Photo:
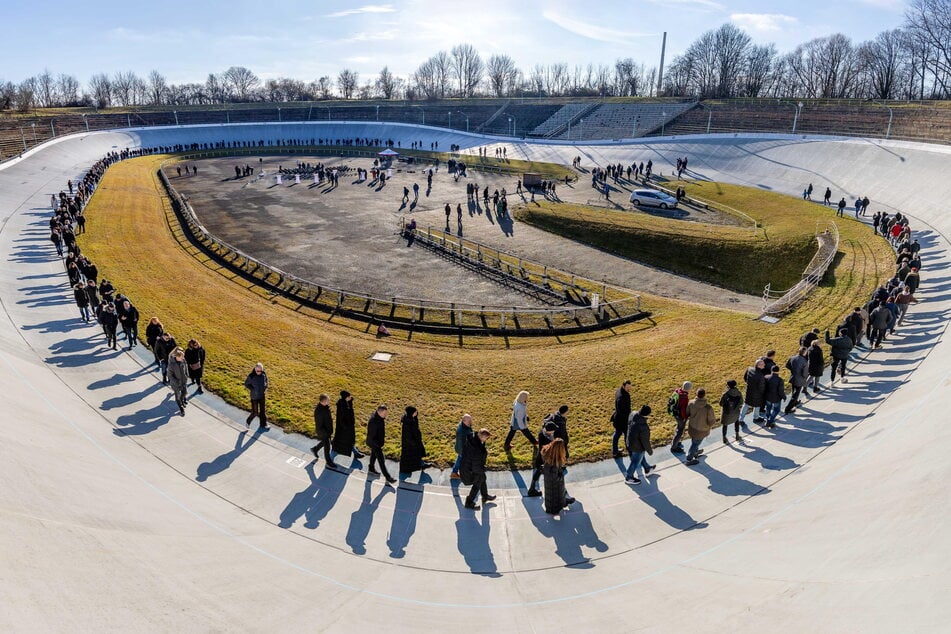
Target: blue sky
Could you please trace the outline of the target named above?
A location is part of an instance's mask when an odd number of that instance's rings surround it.
[[[905,0],[802,0],[797,2],[704,0],[602,0],[588,3],[578,0],[431,0],[313,1],[145,2],[99,0],[94,3],[52,2],[15,2],[5,7],[5,33],[0,43],[0,79],[17,81],[46,69],[76,75],[84,85],[92,73],[132,70],[143,76],[156,68],[172,82],[204,81],[208,72],[220,72],[232,65],[244,65],[264,79],[283,75],[309,81],[350,66],[366,80],[386,64],[395,74],[406,76],[429,55],[462,42],[472,43],[485,58],[494,53],[508,53],[525,72],[537,63],[565,62],[569,64],[612,63],[617,57],[632,57],[650,67],[658,63],[662,31],[668,31],[668,61],[704,31],[730,21],[745,29],[757,42],[775,42],[780,51],[788,51],[801,41],[841,31],[857,42],[902,24]]]

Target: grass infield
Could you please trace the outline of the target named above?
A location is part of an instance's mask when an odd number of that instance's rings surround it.
[[[289,431],[313,434],[312,410],[319,393],[353,392],[359,425],[363,425],[377,403],[388,402],[391,412],[386,453],[399,455],[399,417],[405,405],[419,407],[421,428],[431,459],[444,466],[452,462],[454,430],[462,413],[472,413],[476,426],[492,429],[489,462],[495,469],[509,466],[501,446],[516,392],[530,390],[529,412],[533,430],[547,412],[568,403],[572,461],[603,459],[609,455],[614,391],[623,379],[633,380],[633,405],[650,403],[657,413],[652,422],[654,443],[670,441],[674,422],[663,412],[668,392],[687,378],[718,397],[727,378],[738,378],[753,358],[774,347],[782,358],[792,353],[805,328],[833,326],[857,302],[866,298],[881,278],[891,273],[893,257],[890,248],[865,226],[847,219],[838,220],[843,241],[834,267],[812,297],[778,324],[770,325],[738,313],[645,295],[645,307],[654,313],[653,323],[636,323],[613,331],[571,337],[530,339],[468,338],[410,335],[394,329],[392,337],[378,341],[365,324],[332,318],[267,292],[216,264],[186,240],[155,173],[166,156],[149,156],[112,165],[87,207],[87,233],[78,237],[84,253],[99,265],[100,272],[136,303],[144,324],[156,315],[181,344],[195,336],[207,349],[206,386],[230,403],[248,408],[243,380],[256,361],[263,361],[270,377],[269,408],[273,421]],[[516,440],[513,454],[517,464],[527,465],[531,455],[526,441]],[[722,186],[723,203],[743,209],[753,208],[731,195],[732,187]],[[390,364],[368,360],[376,350],[395,353]],[[765,265],[755,260],[736,264],[746,270]],[[811,241],[815,223],[800,223]],[[763,222],[769,232],[768,206],[762,206]],[[777,195],[755,192],[766,199]],[[831,220],[832,210],[820,210]]]

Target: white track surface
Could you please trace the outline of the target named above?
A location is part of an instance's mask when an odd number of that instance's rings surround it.
[[[769,435],[756,430],[746,446],[723,448],[710,441],[705,466],[692,470],[667,457],[654,484],[631,489],[617,473],[568,486],[581,503],[554,520],[514,488],[500,489],[498,504],[478,512],[465,511],[449,487],[402,485],[395,493],[358,471],[347,476],[287,460],[306,455],[268,437],[255,440],[203,404],[193,405],[184,419],[174,415],[168,392],[130,355],[105,351],[97,327],[80,325],[62,269],[47,240],[48,197],[110,149],[170,142],[230,138],[304,138],[296,125],[253,125],[95,133],[48,144],[0,170],[0,250],[6,262],[0,273],[0,367],[5,378],[4,440],[0,447],[0,631],[352,631],[359,626],[388,631],[528,632],[671,631],[945,631],[950,616],[949,462],[943,457],[949,431],[949,348],[943,337],[951,304],[951,259],[944,236],[951,232],[951,148],[855,140],[724,137],[645,142],[622,147],[508,144],[508,155],[566,162],[579,153],[585,164],[654,159],[656,171],[669,172],[674,157],[686,155],[698,175],[796,194],[808,183],[853,197],[858,194],[911,215],[925,245],[922,300],[888,344],[858,365],[848,385],[830,389]],[[410,127],[326,124],[338,136],[368,135],[474,146],[486,139]]]

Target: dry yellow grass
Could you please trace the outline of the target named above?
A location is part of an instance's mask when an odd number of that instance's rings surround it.
[[[660,412],[670,390],[687,378],[717,394],[726,378],[738,378],[750,359],[773,346],[788,355],[805,327],[833,325],[854,301],[872,291],[878,275],[891,266],[887,248],[870,238],[845,240],[834,283],[822,288],[792,315],[775,326],[753,320],[747,315],[645,296],[655,322],[633,324],[619,331],[564,338],[521,340],[448,338],[400,334],[382,341],[367,333],[365,324],[334,320],[267,293],[217,265],[186,242],[155,175],[163,155],[122,162],[110,168],[87,208],[88,232],[80,237],[82,249],[119,288],[133,299],[145,319],[156,315],[180,341],[196,336],[208,349],[207,386],[226,400],[247,408],[243,381],[255,361],[264,361],[271,379],[270,408],[275,421],[292,431],[313,432],[312,409],[318,395],[346,389],[355,394],[358,423],[364,423],[377,402],[388,402],[396,415],[407,404],[417,405],[429,454],[443,466],[455,458],[452,449],[454,429],[463,412],[473,413],[477,426],[487,426],[497,434],[491,444],[490,465],[504,469],[507,463],[500,447],[515,394],[523,388],[532,392],[529,409],[534,428],[544,415],[563,402],[569,404],[573,460],[603,459],[609,453],[614,389],[625,377],[634,381],[634,404],[649,403]],[[665,413],[657,415],[654,426],[657,443],[669,439],[672,425]],[[398,415],[388,432],[387,454],[399,454]],[[515,461],[525,465],[531,457],[525,442],[516,442]],[[378,349],[396,354],[389,364],[368,361]]]

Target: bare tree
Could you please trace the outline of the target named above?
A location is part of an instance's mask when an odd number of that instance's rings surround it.
[[[17,87],[14,101],[14,105],[19,112],[27,112],[36,106],[35,96],[36,94],[36,82],[35,78],[31,77],[20,83]]]
[[[312,89],[317,99],[324,100],[329,100],[332,96],[332,82],[329,76],[322,76],[312,83]]]
[[[908,72],[908,61],[911,56],[906,48],[907,39],[903,31],[896,29],[879,33],[874,40],[862,44],[857,50],[857,55],[865,75],[868,86],[868,95],[873,98],[882,99],[892,99],[905,83],[904,79]]]
[[[389,100],[394,98],[397,86],[397,79],[388,68],[388,66],[384,66],[381,70],[376,82],[376,88],[379,93],[384,99]]]
[[[922,47],[916,51],[919,63],[915,70],[920,79],[920,95],[924,97],[924,91],[926,68],[930,64],[934,82],[933,95],[943,97],[951,95],[949,80],[951,76],[951,3],[947,0],[912,0],[906,12],[907,30]]]
[[[539,96],[545,95],[545,82],[546,71],[545,67],[540,64],[536,64],[532,69],[528,78],[528,87],[529,91]]]
[[[160,105],[164,103],[168,89],[165,77],[158,70],[152,70],[148,76],[148,82],[149,102],[153,105]]]
[[[113,75],[112,82],[112,92],[113,100],[120,105],[124,106],[133,104],[133,93],[137,77],[133,71],[127,71],[123,72],[118,72]]]
[[[44,69],[42,73],[36,76],[35,81],[36,100],[39,106],[44,107],[53,107],[58,101],[56,93],[56,83],[52,74],[48,69]]]
[[[107,108],[111,103],[112,88],[110,78],[104,73],[97,73],[92,76],[89,81],[89,92],[97,108]]]
[[[338,75],[337,80],[337,86],[343,99],[351,99],[357,87],[359,79],[359,76],[357,72],[350,69],[342,69]]]
[[[214,73],[210,73],[206,79],[204,87],[200,94],[200,99],[206,100],[210,103],[223,103],[226,98],[226,92],[225,83],[222,77]],[[187,93],[189,95],[188,99],[194,99],[196,94],[195,90]]]
[[[458,82],[459,88],[459,96],[464,97],[470,97],[482,79],[484,67],[480,56],[474,47],[470,44],[460,44],[451,49],[452,63],[452,71]]]
[[[80,104],[79,89],[80,85],[75,76],[63,73],[57,76],[57,90],[60,104],[64,106],[76,106]]]
[[[224,84],[230,88],[232,98],[242,102],[250,101],[252,96],[252,91],[259,83],[259,78],[251,71],[245,67],[237,66],[232,66],[223,73],[222,77]]]
[[[0,80],[0,110],[7,110],[13,108],[15,103],[17,90],[15,85],[10,81],[4,81]]]
[[[509,56],[502,54],[496,54],[489,57],[486,66],[486,72],[492,93],[497,97],[502,97],[510,94],[514,88],[518,73],[515,63]]]
[[[772,76],[776,51],[773,44],[767,45],[754,45],[750,46],[747,53],[742,76],[739,83],[738,89],[744,96],[754,98],[759,97],[767,88]]]

